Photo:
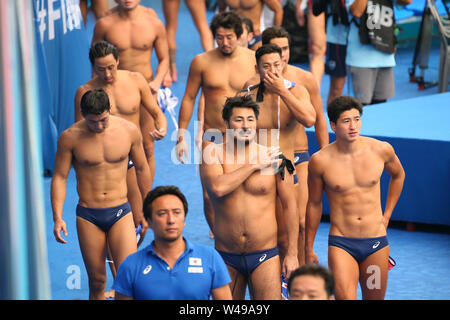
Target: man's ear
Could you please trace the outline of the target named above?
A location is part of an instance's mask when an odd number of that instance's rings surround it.
[[[337,131],[335,130],[336,128],[336,124],[332,121],[330,119],[330,126],[333,132]]]

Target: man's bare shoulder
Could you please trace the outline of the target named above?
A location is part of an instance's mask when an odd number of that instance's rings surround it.
[[[137,85],[143,81],[146,83],[146,81],[142,73],[138,72],[131,71],[127,70],[117,70],[118,74],[120,75],[123,80],[127,81],[131,81]]]
[[[109,27],[120,19],[120,17],[117,9],[116,8],[112,8],[106,15],[98,19],[95,26],[97,28],[107,28]]]
[[[85,121],[86,120],[82,119],[63,131],[60,135],[58,140],[60,144],[63,144],[67,146],[72,145],[74,145],[78,140],[81,135],[86,131],[85,127]]]
[[[259,74],[255,73],[257,74],[254,75],[249,79],[245,82],[244,87],[244,88],[248,88],[250,86],[260,83],[260,78]]]
[[[77,88],[77,94],[83,94],[88,91],[91,90],[95,89],[99,87],[97,83],[97,77],[94,77],[94,78],[90,80],[84,84]]]
[[[391,158],[394,154],[394,149],[390,143],[373,138],[369,137],[361,137],[362,141],[375,153],[382,157],[383,159],[387,159]]]
[[[158,16],[155,10],[151,8],[149,8],[141,5],[139,6],[140,10],[144,13],[144,18],[153,24],[157,27],[164,27],[164,25],[163,23]]]
[[[251,60],[256,62],[255,51],[244,47],[238,46],[236,49],[239,54],[247,59]]]
[[[326,165],[330,161],[332,161],[333,155],[335,153],[336,149],[335,142],[334,142],[325,146],[321,149],[313,154],[310,159],[309,164],[310,165]]]
[[[305,86],[308,91],[310,90],[310,87],[316,87],[317,89],[317,83],[316,85],[315,79],[312,73],[299,67],[291,65],[287,65],[287,74],[286,78],[289,80],[297,82],[304,86]],[[291,76],[294,79],[290,79]]]

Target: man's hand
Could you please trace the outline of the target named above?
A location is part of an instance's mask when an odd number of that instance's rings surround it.
[[[306,252],[306,257],[305,255],[306,263],[320,264],[319,263],[319,261],[317,256],[314,251],[310,251],[312,252]]]
[[[154,139],[152,140],[160,140],[164,138],[166,134],[166,130],[164,129],[156,129],[151,132],[149,132],[150,136]]]
[[[61,219],[54,222],[54,229],[53,231],[56,241],[62,243],[67,243],[67,241],[66,240],[62,238],[61,233],[62,231],[65,237],[66,236],[68,235],[65,221]]]
[[[284,84],[284,80],[281,74],[278,74],[278,72],[272,73],[274,72],[269,71],[265,74],[264,79],[264,84],[267,90],[271,92],[275,93],[279,95],[283,92],[282,91],[286,89]]]
[[[185,159],[187,159],[188,155],[187,145],[183,138],[182,138],[177,142],[176,149],[176,154],[177,158],[180,162],[184,164],[185,163]],[[184,159],[183,157],[184,154]]]
[[[298,260],[296,255],[286,255],[286,256],[283,262],[282,269],[282,273],[286,279],[288,279],[293,271],[297,269],[299,266]]]
[[[270,168],[275,169],[279,167],[282,160],[278,157],[281,153],[279,150],[279,146],[273,146],[259,151],[259,159],[258,163],[259,167],[258,169],[268,169]]]
[[[148,83],[152,94],[154,95],[157,94],[159,89],[161,85],[160,83],[156,83],[155,81],[151,81]]]

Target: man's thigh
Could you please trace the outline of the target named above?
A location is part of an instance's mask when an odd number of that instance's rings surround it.
[[[250,276],[249,286],[249,290],[253,300],[281,300],[281,269],[279,256],[277,255],[262,263],[254,270]]]
[[[328,246],[328,261],[329,267],[334,276],[335,282],[335,298],[338,300],[356,300],[357,296],[357,290],[359,275],[359,266],[357,262],[348,252],[341,248],[333,246]]]
[[[118,269],[122,261],[131,254],[137,252],[137,242],[132,211],[123,217],[114,224],[109,231],[107,237],[108,243],[116,269]]]
[[[373,94],[372,100],[382,101],[393,97],[395,93],[395,86],[393,68],[389,67],[390,68],[378,68],[377,76]]]
[[[388,271],[389,245],[372,254],[360,263],[360,283],[362,294],[364,300],[383,300],[385,295],[387,285]]]

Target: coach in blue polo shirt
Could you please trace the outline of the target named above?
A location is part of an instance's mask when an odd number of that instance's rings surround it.
[[[186,198],[176,186],[161,186],[152,190],[145,199],[143,207],[144,215],[154,233],[154,241],[147,247],[127,257],[119,267],[113,287],[116,293],[116,299],[194,300],[207,300],[211,297],[216,300],[223,299],[231,299],[231,292],[228,284],[232,281],[221,257],[214,248],[192,243],[181,236],[185,225],[185,219],[188,209]]]

